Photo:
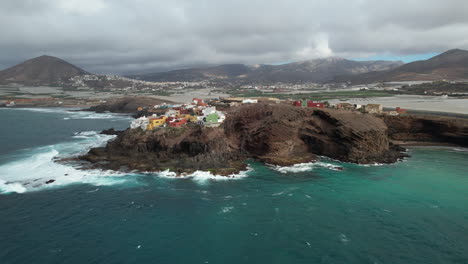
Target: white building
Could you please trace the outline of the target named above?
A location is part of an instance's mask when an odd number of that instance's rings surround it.
[[[131,129],[135,129],[140,127],[141,128],[144,130],[146,130],[147,126],[149,123],[149,118],[148,118],[145,116],[144,116],[137,119],[133,120],[130,126]]]
[[[206,116],[213,113],[216,113],[216,107],[208,107],[204,109],[203,108],[202,112],[204,116]]]
[[[249,104],[258,103],[258,100],[256,99],[246,99],[242,100],[242,103],[245,104]]]

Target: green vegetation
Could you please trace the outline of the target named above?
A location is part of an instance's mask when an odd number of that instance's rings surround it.
[[[324,100],[339,99],[356,98],[377,97],[382,97],[393,96],[393,94],[389,92],[385,91],[348,91],[326,92],[302,93],[298,94],[270,93],[263,93],[256,91],[251,92],[237,93],[229,93],[233,96],[238,97],[271,97],[281,99],[291,99],[295,100],[304,99]]]

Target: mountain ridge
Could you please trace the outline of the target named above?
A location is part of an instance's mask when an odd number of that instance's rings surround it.
[[[400,61],[355,61],[337,57],[328,57],[330,58],[317,59],[294,62],[278,65],[258,64],[254,65],[236,64],[225,64],[217,66],[207,67],[191,68],[138,75],[131,75],[127,77],[150,81],[193,81],[216,80],[227,80],[233,82],[239,82],[252,83],[259,82],[263,83],[286,82],[322,82],[330,80],[336,76],[368,72],[373,71],[384,70],[397,67],[404,63]]]
[[[468,79],[468,51],[461,49],[451,49],[429,59],[411,62],[389,70],[378,72],[372,72],[350,76],[339,76],[330,82],[340,83],[347,82],[354,84],[361,84],[396,81],[435,81],[444,79],[453,80],[461,80]]]

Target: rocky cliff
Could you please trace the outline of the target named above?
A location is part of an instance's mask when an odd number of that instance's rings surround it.
[[[390,116],[386,115],[381,117],[382,119],[388,127],[388,134],[390,139],[396,141],[399,143],[410,143],[414,145],[441,144],[451,144],[468,147],[468,119],[420,115],[398,116]]]
[[[127,130],[102,148],[95,148],[81,158],[90,162],[95,166],[117,170],[126,169],[145,171],[157,171],[169,169],[180,173],[198,170],[206,170],[225,175],[242,170],[245,166],[243,161],[250,158],[277,165],[288,165],[315,160],[318,154],[344,161],[359,163],[392,163],[404,156],[400,148],[391,144],[387,135],[387,127],[384,120],[372,115],[336,110],[316,110],[309,108],[302,108],[281,104],[257,104],[238,107],[229,113],[223,125],[218,128],[204,128],[197,126],[189,126],[182,128],[164,128],[151,131],[143,131],[139,129]]]

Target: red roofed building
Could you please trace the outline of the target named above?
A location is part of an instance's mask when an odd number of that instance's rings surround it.
[[[307,107],[323,108],[324,108],[324,104],[322,103],[312,101],[308,101],[307,103]]]
[[[204,102],[202,99],[197,98],[193,98],[192,102],[197,105],[201,105],[205,103]]]
[[[396,112],[400,114],[404,114],[407,113],[407,110],[399,107],[396,107]]]
[[[183,118],[179,119],[169,123],[169,126],[172,127],[180,127],[186,124],[187,123],[187,119]]]

